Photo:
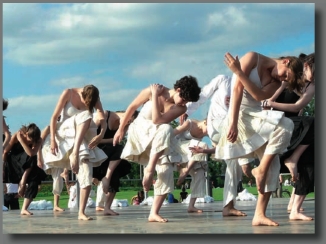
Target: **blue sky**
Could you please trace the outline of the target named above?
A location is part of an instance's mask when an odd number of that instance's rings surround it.
[[[23,3],[15,4],[3,3],[3,97],[9,100],[9,107],[4,113],[11,132],[15,132],[24,124],[35,122],[41,129],[48,125],[54,108],[63,89],[93,84],[99,88],[104,110],[125,110],[140,90],[154,83],[161,83],[172,88],[174,82],[186,74],[196,76],[201,87],[219,74],[232,75],[223,62],[225,52],[240,56],[249,51],[256,51],[268,56],[275,57],[286,55],[298,56],[301,52],[308,53],[315,52],[315,5],[311,3],[272,3],[240,3],[236,4],[222,3],[143,3],[121,4],[107,3],[95,4],[81,3],[77,4]],[[206,116],[209,105],[208,101],[192,117],[202,119]]]

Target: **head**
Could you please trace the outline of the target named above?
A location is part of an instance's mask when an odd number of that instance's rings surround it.
[[[302,62],[299,58],[292,56],[287,56],[285,57],[281,57],[277,60],[279,61],[277,65],[272,71],[272,77],[280,81],[284,81],[288,82],[288,89],[291,91],[296,90],[300,92],[305,85],[305,84],[302,78],[303,63]]]
[[[315,65],[314,59],[315,57],[315,53],[312,53],[308,55],[301,53],[299,56],[299,57],[303,63],[303,79],[314,83],[315,79],[314,77]]]
[[[175,84],[174,83],[174,88],[178,95],[174,97],[174,100],[175,104],[182,105],[184,106],[187,102],[195,102],[199,100],[199,95],[201,91],[201,89],[198,85],[197,79],[195,77],[191,76],[185,76],[178,80],[177,80]]]
[[[140,201],[144,200],[145,195],[143,190],[140,191],[139,190],[137,195],[138,195],[139,200],[142,200]]]
[[[3,111],[5,111],[7,109],[8,105],[8,100],[4,99],[3,100]]]
[[[93,113],[94,109],[94,108],[96,104],[99,99],[99,92],[98,88],[93,85],[85,85],[82,92],[82,98],[84,99],[85,103],[85,104],[90,112],[91,113]]]
[[[39,128],[36,124],[32,123],[27,126],[22,126],[20,130],[21,131],[23,132],[23,136],[25,137],[27,141],[33,144],[36,144],[41,138],[41,132]]]

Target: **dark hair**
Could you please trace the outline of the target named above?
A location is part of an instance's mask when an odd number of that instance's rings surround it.
[[[20,130],[21,130],[25,133],[27,133],[28,137],[31,138],[32,143],[35,144],[41,139],[41,132],[39,128],[35,123],[32,123],[27,126],[23,125]]]
[[[4,99],[3,100],[3,110],[4,112],[7,108],[9,103],[8,100]]]
[[[91,113],[94,111],[94,108],[99,98],[99,92],[98,88],[93,85],[87,85],[85,86],[84,86],[83,90],[81,94],[82,94],[82,98],[83,98],[88,109]]]
[[[140,191],[138,191],[137,195],[140,202],[142,202],[144,199],[144,191],[142,190]]]
[[[185,76],[175,82],[174,87],[175,91],[176,89],[180,88],[180,94],[179,94],[181,98],[189,102],[196,102],[199,100],[201,89],[198,85],[197,79],[195,77],[188,75],[190,76]]]
[[[299,58],[303,63],[304,64],[306,63],[311,69],[312,74],[313,78],[314,81],[315,62],[314,60],[315,58],[315,53],[310,53],[312,54],[307,55],[303,53],[302,52],[299,56]]]
[[[302,78],[303,70],[303,63],[300,58],[292,56],[288,56],[284,57],[280,57],[280,59],[288,59],[289,61],[290,62],[286,65],[292,70],[294,76],[293,79],[289,80],[288,81],[288,89],[291,91],[295,90],[301,93],[303,89],[305,86],[305,82]]]

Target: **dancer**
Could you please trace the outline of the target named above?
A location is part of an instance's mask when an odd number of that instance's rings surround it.
[[[291,196],[288,205],[289,218],[292,220],[312,220],[312,218],[300,213],[303,211],[302,204],[307,194],[314,191],[314,117],[310,116],[299,116],[300,111],[304,109],[312,99],[315,93],[314,64],[314,53],[308,55],[302,54],[299,55],[304,64],[303,74],[305,79],[306,85],[302,91],[289,92],[287,88],[287,83],[283,82],[282,86],[278,90],[272,97],[265,102],[266,108],[271,108],[285,112],[285,116],[289,118],[294,122],[295,126],[291,141],[292,142],[285,154],[280,157],[281,165],[285,165],[291,174],[293,182],[295,181]],[[281,172],[285,173],[286,171],[281,166]]]
[[[70,169],[77,175],[77,179],[80,185],[80,199],[79,204],[78,219],[83,220],[91,220],[93,219],[85,214],[85,210],[92,183],[92,173],[93,167],[99,166],[107,157],[104,152],[97,147],[98,144],[103,137],[106,127],[106,122],[104,119],[104,113],[100,99],[99,90],[93,85],[87,85],[82,88],[76,88],[66,89],[62,92],[51,118],[50,127],[50,134],[44,141],[42,149],[42,154],[44,163],[44,167],[47,172],[50,168]],[[96,135],[97,126],[92,120],[92,115],[94,108],[99,113],[102,129],[100,134]],[[61,121],[57,123],[57,119],[61,113]]]
[[[204,103],[209,99],[211,100],[208,112],[207,121],[207,133],[212,143],[213,148],[190,147],[191,151],[194,154],[200,153],[211,154],[215,153],[215,145],[218,143],[220,135],[218,128],[228,113],[231,89],[231,77],[223,75],[217,75],[207,84],[203,88],[200,94],[200,99],[196,102],[191,102],[187,103],[187,112],[180,117],[180,124],[183,124],[185,119],[198,109],[198,107]],[[237,185],[242,175],[242,170],[250,179],[251,175],[248,159],[232,159],[228,160],[224,160],[227,166],[225,176],[223,195],[223,216],[247,216],[244,212],[240,211],[234,207],[236,203],[237,191]]]
[[[302,144],[301,141],[310,126],[313,122],[313,117],[305,116],[299,116],[300,111],[302,111],[309,103],[315,95],[314,70],[314,53],[308,55],[303,54],[299,55],[304,63],[304,68],[303,72],[306,83],[304,89],[301,91],[297,91],[289,92],[287,88],[287,82],[283,82],[279,90],[269,99],[265,100],[263,104],[265,108],[272,108],[276,110],[283,111],[285,112],[285,116],[291,118],[295,125],[295,129],[292,137],[290,146],[287,148],[290,150],[295,148],[295,149],[289,158],[285,159],[285,164],[292,176],[292,181],[296,181],[297,177],[297,164],[300,157],[304,151],[308,148],[309,144]]]
[[[31,203],[38,193],[38,187],[45,178],[46,176],[45,172],[37,166],[37,153],[42,142],[40,136],[40,131],[36,124],[32,123],[27,126],[22,126],[20,130],[13,134],[10,141],[3,154],[3,162],[6,162],[6,169],[8,178],[4,180],[7,183],[19,183],[18,194],[22,197],[24,197],[23,205],[21,209],[21,215],[34,215],[28,209]]]
[[[60,198],[63,188],[63,179],[65,179],[65,183],[68,194],[70,193],[69,188],[69,172],[67,168],[50,168],[46,169],[46,168],[43,161],[42,151],[42,147],[40,147],[40,148],[37,155],[38,163],[38,167],[45,169],[46,173],[52,176],[53,183],[51,184],[53,185],[52,190],[53,188],[52,193],[54,197],[53,206],[53,211],[56,212],[61,212],[66,210],[64,209],[59,206]],[[46,138],[50,133],[50,126],[46,126],[41,133],[42,145]],[[59,123],[61,115],[59,116],[58,121]]]
[[[190,187],[191,191],[191,196],[188,207],[188,213],[202,213],[203,209],[199,209],[194,206],[196,202],[197,198],[203,198],[205,195],[205,191],[206,187],[205,182],[205,173],[207,170],[207,154],[192,154],[190,148],[194,146],[199,146],[202,148],[208,148],[207,144],[201,140],[203,137],[207,136],[207,123],[206,119],[200,121],[193,119],[187,119],[183,124],[178,126],[174,130],[175,137],[177,141],[175,148],[176,154],[169,156],[170,161],[177,164],[177,170],[179,173],[179,177],[176,185],[181,185],[185,179],[185,178],[189,173],[191,175],[192,179]]]
[[[97,180],[102,182],[102,190],[103,194],[106,194],[104,206],[103,210],[105,215],[120,215],[111,209],[111,206],[117,192],[119,192],[120,182],[120,178],[128,174],[130,171],[131,166],[129,162],[120,158],[123,149],[122,145],[113,146],[113,139],[114,135],[119,127],[121,121],[125,115],[124,111],[113,112],[111,111],[105,110],[104,114],[107,125],[108,125],[103,138],[98,146],[100,148],[105,152],[108,157],[100,166],[93,169],[93,178],[97,179]],[[127,130],[130,123],[132,123],[135,118],[137,118],[139,112],[136,110],[133,114],[131,118],[126,125],[125,130]],[[98,128],[98,133],[100,133],[101,129],[99,117],[98,118],[97,113],[94,117],[94,121]],[[101,211],[101,205],[96,209]],[[100,194],[101,191],[97,192]],[[97,197],[100,199],[100,196]]]
[[[216,147],[215,154],[215,159],[227,159],[249,157],[257,157],[261,160],[259,166],[253,169],[252,173],[255,178],[258,192],[258,199],[252,225],[259,225],[278,226],[279,224],[266,216],[265,213],[271,194],[278,186],[278,179],[280,167],[278,154],[283,153],[289,145],[293,129],[293,122],[284,116],[283,112],[267,110],[262,110],[260,101],[272,96],[284,80],[289,83],[289,89],[303,88],[304,82],[300,79],[303,67],[302,63],[297,57],[292,57],[270,58],[255,52],[248,52],[239,61],[238,57],[234,58],[230,53],[226,53],[224,60],[226,64],[234,74],[232,80],[232,89],[229,115],[220,126],[221,137]]]
[[[121,120],[119,128],[114,137],[113,146],[122,140],[125,134],[125,127],[136,109],[141,106],[141,110],[137,118],[129,125],[127,142],[123,150],[121,157],[129,161],[138,163],[143,165],[147,165],[144,171],[143,183],[144,191],[148,191],[153,181],[154,169],[157,173],[157,179],[154,185],[154,199],[148,219],[149,222],[165,222],[169,221],[159,215],[159,211],[168,193],[174,190],[173,172],[173,168],[172,164],[167,157],[174,148],[170,146],[173,133],[172,125],[168,124],[178,117],[186,111],[185,104],[189,101],[197,101],[199,98],[200,88],[195,77],[189,76],[185,76],[178,80],[174,85],[174,89],[170,89],[162,85],[154,84],[140,92],[139,94],[128,107],[126,111],[125,117]]]

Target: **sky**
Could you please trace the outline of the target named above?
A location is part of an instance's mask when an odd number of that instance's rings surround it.
[[[186,75],[196,76],[201,88],[218,74],[232,75],[223,62],[225,52],[240,56],[251,50],[275,58],[286,55],[297,56],[301,53],[309,54],[315,51],[315,3],[309,3],[141,3],[17,3],[3,3],[3,97],[9,101],[9,106],[3,113],[12,133],[16,132],[23,125],[35,123],[42,129],[50,123],[50,119],[60,95],[64,89],[92,84],[99,88],[103,108],[110,111],[125,110],[140,91],[153,83],[160,83],[172,89],[177,80]],[[209,100],[192,115],[193,119],[205,119],[209,105]]]

